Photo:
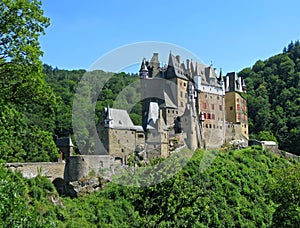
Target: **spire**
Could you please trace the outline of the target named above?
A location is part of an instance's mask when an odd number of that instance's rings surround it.
[[[108,106],[109,107],[105,108],[106,117],[104,121],[104,126],[107,128],[111,128],[112,126],[112,120],[114,119],[112,119],[110,107]]]
[[[173,56],[170,50],[169,58],[168,65],[174,67]]]
[[[144,57],[143,59],[139,73],[140,73],[139,76],[140,74],[140,79],[147,79],[148,77],[148,69],[146,65],[146,60]]]

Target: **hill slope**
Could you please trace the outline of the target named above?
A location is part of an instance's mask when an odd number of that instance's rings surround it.
[[[300,155],[300,90],[300,45],[299,41],[289,43],[288,48],[284,48],[283,53],[274,56],[264,61],[259,60],[251,67],[243,70],[238,74],[245,78],[247,89],[248,113],[250,124],[250,131],[254,137],[258,137],[260,134],[265,136],[268,135],[269,137],[273,135],[277,138],[281,149]]]
[[[292,161],[287,161],[257,147],[237,151],[233,150],[225,152],[219,152],[211,165],[203,172],[200,166],[204,153],[212,154],[213,152],[197,151],[187,165],[172,178],[163,183],[143,188],[126,187],[110,183],[101,191],[73,199],[67,198],[60,198],[59,204],[51,203],[51,197],[56,195],[47,181],[39,178],[25,181],[11,173],[7,173],[4,169],[0,169],[0,182],[5,183],[0,191],[1,197],[0,208],[1,224],[10,224],[9,219],[13,218],[14,224],[23,222],[28,225],[37,221],[62,227],[142,227],[164,226],[175,227],[189,227],[193,226],[200,227],[232,226],[245,227],[294,227],[300,223],[300,217],[299,213],[300,207],[300,166]],[[15,201],[9,188],[10,186],[21,190],[16,192],[18,199],[27,199],[25,200]],[[17,213],[20,207],[27,208],[26,213]],[[35,220],[29,219],[32,214]],[[5,207],[12,208],[6,211]]]

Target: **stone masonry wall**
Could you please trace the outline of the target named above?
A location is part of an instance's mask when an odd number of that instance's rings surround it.
[[[57,178],[62,178],[64,177],[65,163],[63,162],[38,162],[34,162],[32,163],[7,163],[6,166],[14,171],[20,171],[25,178],[33,178],[37,176],[39,174],[48,178],[52,181]]]
[[[81,178],[91,175],[91,174],[96,175],[101,174],[103,175],[102,171],[111,170],[111,165],[113,164],[112,157],[107,155],[83,155],[79,156],[72,156],[67,160],[65,171],[64,178],[66,182],[70,182],[79,180]]]

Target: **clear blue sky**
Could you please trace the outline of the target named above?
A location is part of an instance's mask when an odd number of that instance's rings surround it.
[[[240,71],[245,67],[252,66],[258,58],[263,60],[275,54],[282,52],[283,47],[292,41],[300,39],[300,0],[209,0],[175,0],[171,1],[161,0],[144,1],[130,0],[42,0],[43,8],[46,16],[50,17],[51,25],[46,31],[46,35],[40,38],[42,49],[44,53],[43,62],[62,69],[88,69],[95,60],[111,50],[123,45],[144,41],[156,41],[172,43],[183,47],[194,53],[206,64],[212,63],[217,68],[222,67],[224,73],[230,71]]]

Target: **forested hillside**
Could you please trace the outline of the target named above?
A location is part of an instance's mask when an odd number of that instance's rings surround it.
[[[121,186],[113,183],[108,183],[103,190],[72,199],[67,197],[59,198],[52,184],[45,178],[39,177],[29,180],[25,180],[18,174],[14,174],[6,169],[0,168],[0,226],[7,227],[35,227],[39,226],[47,227],[182,227],[296,227],[300,222],[300,181],[300,168],[299,163],[287,161],[257,147],[240,150],[219,151],[211,166],[203,171],[200,166],[204,153],[213,153],[198,150],[184,168],[173,177],[160,184],[142,188]]]
[[[94,124],[98,122],[99,118],[105,107],[110,107],[126,109],[131,106],[127,103],[134,103],[133,101],[138,97],[139,83],[133,84],[134,82],[138,82],[139,76],[132,74],[127,74],[123,72],[119,73],[112,73],[99,70],[88,72],[84,70],[73,70],[71,71],[54,68],[48,65],[44,64],[44,72],[46,75],[47,84],[53,89],[55,95],[59,98],[58,102],[58,108],[56,114],[56,122],[54,132],[54,134],[60,137],[73,135],[72,116],[74,97],[76,93],[79,94],[77,88],[86,88],[80,92],[90,92],[93,94],[99,93],[99,95],[96,99],[94,106],[95,110],[94,113],[95,123],[90,124]],[[130,116],[135,124],[141,125],[141,114],[142,110],[140,101],[130,110]],[[82,97],[79,105],[82,105],[82,109],[84,109],[90,105],[89,96],[84,97]],[[96,84],[93,88],[87,86],[85,80],[81,81],[83,77],[92,79],[94,84]],[[81,138],[85,138],[87,144],[90,137],[89,135],[82,135]],[[82,120],[81,127],[84,128],[88,128]],[[82,130],[77,134],[84,134],[89,131]],[[87,118],[86,114],[79,110],[83,114],[82,119]],[[109,80],[104,84],[102,80]]]
[[[271,140],[278,141],[280,148],[289,152],[300,154],[300,145],[298,142],[300,139],[300,86],[299,82],[300,74],[300,48],[299,41],[289,44],[282,53],[263,61],[259,60],[250,68],[243,69],[239,74],[245,78],[247,88],[247,92],[246,96],[247,100],[250,132],[250,138],[254,138],[264,140]],[[56,118],[56,122],[55,133],[60,136],[66,136],[72,134],[71,121],[72,104],[77,85],[83,75],[88,72],[81,70],[70,71],[57,69],[44,64],[44,70],[47,76],[47,80],[49,84],[53,89],[57,97],[61,97],[61,105]],[[96,119],[107,105],[112,106],[117,96],[124,88],[138,79],[137,75],[131,75],[123,73],[119,73],[114,75],[105,85],[98,99],[96,106]],[[132,110],[131,117],[136,124],[141,124],[141,105],[137,103],[137,106]],[[100,71],[101,74],[107,74],[107,78],[113,75]],[[133,91],[132,96],[137,96],[136,91]],[[97,76],[97,72],[93,73]]]
[[[59,195],[51,182],[45,177],[38,176],[31,179],[24,179],[20,173],[15,173],[5,167],[4,162],[57,161],[58,152],[53,139],[54,135],[67,136],[72,134],[71,120],[73,99],[79,82],[85,73],[97,77],[99,74],[110,77],[96,101],[95,123],[104,107],[112,105],[119,92],[138,79],[136,75],[121,73],[114,74],[101,71],[86,72],[85,70],[67,71],[43,65],[40,59],[42,53],[38,39],[49,24],[49,19],[44,17],[40,1],[6,0],[0,2],[0,172],[0,227],[193,227],[297,227],[300,223],[300,164],[294,161],[289,161],[256,147],[248,148],[241,150],[221,149],[217,152],[198,150],[184,168],[171,178],[162,183],[144,188],[127,187],[108,183],[96,192],[73,199]],[[251,68],[244,69],[240,74],[246,78],[248,89],[247,95],[252,134],[256,137],[267,139],[277,138],[282,149],[299,153],[299,105],[300,49],[298,41],[285,48],[283,53],[263,61],[259,61]],[[137,87],[130,87],[119,101],[120,105],[127,106],[125,97],[132,101],[137,94]],[[138,102],[132,110],[131,116],[136,124],[141,124],[141,106]],[[200,166],[205,153],[210,157],[217,154],[212,164],[205,170]]]
[[[255,63],[252,67],[243,70],[238,74],[245,78],[247,89],[248,113],[250,124],[250,133],[253,138],[274,139],[274,135],[279,143],[281,149],[300,155],[300,79],[300,45],[298,40],[295,43],[291,42],[286,49],[284,48],[283,53],[274,56],[264,61],[260,60]]]

